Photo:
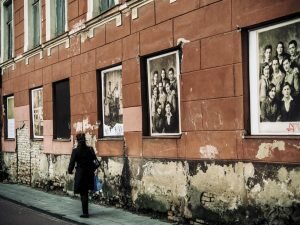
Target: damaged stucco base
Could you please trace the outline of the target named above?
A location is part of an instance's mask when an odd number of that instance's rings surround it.
[[[148,209],[168,214],[168,218],[176,221],[185,220],[201,221],[208,224],[296,224],[300,222],[300,167],[296,166],[244,163],[240,162],[219,164],[215,163],[188,161],[181,161],[129,159],[131,194],[131,198],[133,203],[133,207],[137,209]],[[114,181],[121,176],[122,166],[122,159],[116,158],[109,158],[102,161],[105,169],[101,176],[107,186],[114,187],[118,190],[116,183],[109,183],[109,181]]]
[[[192,161],[159,159],[150,159],[119,157],[102,157],[98,174],[103,183],[103,195],[100,202],[126,208],[154,211],[166,216],[171,220],[182,223],[191,221],[195,224],[285,224],[300,224],[300,165],[294,165],[234,162]],[[70,155],[56,155],[43,152],[43,141],[32,141],[28,138],[29,131],[26,125],[23,130],[18,131],[18,144],[17,152],[1,152],[1,171],[9,174],[9,179],[13,182],[18,182],[46,189],[59,189],[72,194],[73,184],[73,175],[66,175]],[[283,151],[284,147],[281,142],[275,142],[270,145],[261,145],[258,152],[257,158],[264,158],[275,150]],[[207,145],[200,149],[201,154],[213,159],[218,152],[213,146]],[[95,142],[93,136],[87,136],[93,146]],[[84,126],[78,124],[79,128]]]
[[[221,163],[213,162],[180,161],[145,159],[129,158],[128,163],[129,174],[125,179],[128,179],[130,188],[130,208],[155,211],[167,215],[169,219],[176,221],[197,221],[204,224],[296,224],[300,222],[300,166],[269,164],[258,164],[238,162],[226,162]],[[44,183],[51,187],[60,187],[66,191],[72,189],[72,181],[73,177],[65,174],[69,160],[69,156],[55,156],[40,152],[36,165],[38,167],[32,175],[32,186],[39,186],[38,184]],[[112,158],[102,158],[99,176],[104,183],[103,190],[103,197],[106,203],[113,204],[119,207],[125,206],[121,184],[124,180],[125,158],[110,157]],[[16,158],[13,153],[3,153],[3,157],[7,167],[13,168]],[[15,177],[15,171],[9,169],[10,177]]]

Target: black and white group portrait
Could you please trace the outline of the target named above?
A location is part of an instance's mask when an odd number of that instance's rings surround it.
[[[288,21],[249,32],[249,64],[250,94],[251,126],[252,132],[259,134],[300,134],[300,72],[300,19]]]
[[[151,135],[172,135],[180,133],[180,113],[179,98],[180,94],[179,81],[179,76],[180,72],[179,65],[179,60],[178,51],[174,51],[172,52],[153,57],[147,59],[147,69],[148,89],[149,111],[150,127]]]
[[[121,66],[117,66],[103,71],[101,72],[102,84],[102,93],[103,99],[102,97],[103,117],[103,136],[123,136],[123,108],[122,85],[122,70]]]

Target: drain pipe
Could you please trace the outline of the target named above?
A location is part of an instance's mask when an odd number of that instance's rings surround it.
[[[17,128],[16,128],[15,132],[17,133],[15,133],[16,139],[15,137],[16,141],[16,145],[15,149],[16,153],[16,158],[17,164],[16,162],[17,166],[16,166],[17,168],[17,172],[16,176],[17,182],[18,184],[18,177],[19,173],[18,171],[19,167],[19,163],[18,148],[18,130],[20,130],[24,128],[25,126],[24,120],[23,123],[21,127]]]

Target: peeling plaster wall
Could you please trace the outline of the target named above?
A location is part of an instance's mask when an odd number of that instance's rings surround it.
[[[88,117],[87,117],[82,120],[83,121],[73,123],[73,127],[76,132],[76,133],[83,132],[85,133],[87,142],[88,145],[93,146],[94,149],[96,149],[96,145],[97,139],[96,135],[90,134],[94,131],[98,129],[98,125],[95,125],[91,124]]]
[[[64,187],[66,178],[66,172],[70,157],[69,155],[61,155],[43,154],[43,141],[31,141],[29,134],[29,128],[26,124],[22,129],[17,130],[17,152],[13,153],[9,153],[3,152],[3,160],[11,181],[18,182],[26,184],[30,184],[34,186],[44,187],[46,185],[54,187]]]
[[[166,215],[172,221],[201,221],[205,224],[294,224],[300,223],[300,167],[295,165],[259,164],[236,162],[219,163],[210,162],[159,160],[150,159],[130,158],[128,162],[129,174],[124,178],[129,180],[130,189],[129,200],[125,198],[123,183],[126,158],[112,157],[102,157],[101,164],[98,174],[103,183],[103,196],[104,202],[121,207],[130,207],[139,210],[149,210],[159,212]],[[72,194],[74,176],[65,175],[70,156],[45,154],[40,151],[35,164],[36,168],[32,169],[32,185],[45,188],[61,188]],[[3,160],[9,169],[10,176],[14,178],[16,159],[14,153],[3,153]]]
[[[283,141],[273,141],[273,143],[262,143],[259,147],[256,157],[256,158],[261,159],[263,159],[271,156],[273,151],[277,150],[278,151],[285,151],[285,142]]]
[[[214,163],[179,161],[169,161],[134,159],[130,159],[130,169],[131,199],[135,208],[140,209],[148,209],[168,214],[169,220],[180,221],[183,217],[185,220],[204,221],[203,224],[262,224],[267,221],[270,224],[282,221],[278,224],[297,224],[300,220],[300,166],[273,165],[246,163],[239,162],[222,164]],[[108,170],[104,171],[104,183],[122,175],[117,172],[121,172],[120,165],[121,162],[119,158],[111,158],[105,162],[105,166]],[[116,194],[119,188],[115,182]],[[287,217],[289,222],[285,221]]]

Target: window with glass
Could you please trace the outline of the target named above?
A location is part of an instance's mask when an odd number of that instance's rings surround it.
[[[41,25],[40,16],[40,0],[24,0],[24,50],[26,51],[40,45],[40,30],[41,28],[40,23]]]
[[[40,1],[38,0],[34,0],[32,4],[33,20],[33,45],[34,47],[39,45],[40,43]]]
[[[67,29],[67,6],[68,2],[65,0],[46,0],[46,40],[49,40],[64,33]]]
[[[1,60],[2,62],[13,57],[13,4],[12,0],[5,0],[7,1],[2,1],[1,7],[3,12],[1,16],[1,51],[2,55],[1,56]]]
[[[15,125],[14,108],[14,96],[9,96],[4,98],[5,106],[5,138],[10,139],[14,139],[15,137]]]
[[[119,0],[88,0],[88,9],[87,18],[88,20],[91,19],[96,16],[112,8],[116,5],[119,4]]]
[[[43,90],[42,88],[38,88],[31,91],[31,103],[32,123],[32,134],[33,138],[43,138]]]
[[[65,10],[65,0],[56,0],[55,8],[56,12],[56,30],[55,35],[57,36],[61,34],[65,31],[65,23],[66,19]]]
[[[100,10],[99,8],[100,13],[109,9],[109,8],[113,8],[111,7],[115,6],[115,0],[99,0],[100,2]]]

